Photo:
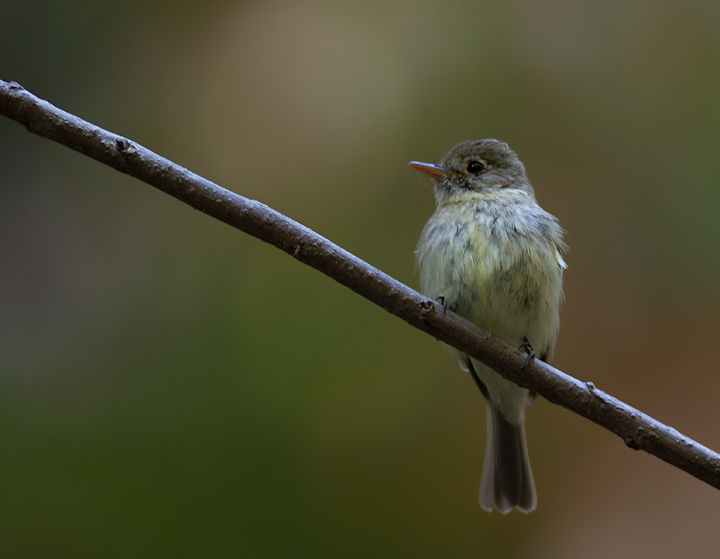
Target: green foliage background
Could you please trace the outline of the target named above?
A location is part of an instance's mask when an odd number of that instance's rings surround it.
[[[486,436],[484,405],[472,382],[435,341],[270,246],[228,228],[149,187],[0,119],[0,554],[4,557],[534,557],[708,556],[720,546],[718,491],[649,456],[630,451],[615,436],[540,399],[528,412],[529,447],[540,501],[534,514],[488,515],[476,504]],[[540,201],[568,229],[566,299],[554,365],[611,393],[713,448],[720,448],[717,342],[720,331],[720,3],[696,1],[585,2],[577,0],[443,3],[420,1],[94,2],[4,2],[0,7],[0,76],[102,127],[123,134],[230,189],[272,205],[413,287],[413,245],[434,204],[429,182],[405,165],[411,159],[435,161],[459,141],[484,137],[503,138],[521,155]]]

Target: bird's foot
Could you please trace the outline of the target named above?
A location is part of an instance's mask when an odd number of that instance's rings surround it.
[[[445,315],[448,307],[444,296],[441,296],[437,298],[437,302],[441,305],[442,309],[443,315]]]
[[[532,347],[526,338],[521,347],[519,348],[527,353],[522,369],[528,368],[526,367],[535,360],[536,354]]]
[[[454,312],[455,312],[457,308],[457,304],[455,303],[448,305],[444,296],[441,296],[437,298],[437,302],[442,306],[443,315],[445,315],[448,309]]]

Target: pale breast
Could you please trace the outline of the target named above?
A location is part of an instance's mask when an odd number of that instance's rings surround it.
[[[538,207],[493,207],[465,204],[440,208],[426,225],[418,245],[417,258],[421,274],[421,289],[431,298],[445,297],[446,302],[460,314],[515,346],[519,346],[527,338],[539,354],[552,352],[559,325],[559,308],[562,297],[562,262],[558,248],[562,246],[562,232],[553,217]]]

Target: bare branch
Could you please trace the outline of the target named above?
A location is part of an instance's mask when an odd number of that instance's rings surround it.
[[[37,98],[17,84],[0,81],[0,113],[24,125],[30,132],[55,141],[141,180],[209,215],[281,249],[300,261],[315,268],[417,328],[486,363],[505,377],[602,426],[621,437],[630,448],[646,451],[720,489],[720,455],[615,398],[536,359],[526,367],[524,354],[452,312],[445,313],[441,304],[430,300],[304,226],[260,203],[229,191],[160,156],[132,141],[102,129]]]

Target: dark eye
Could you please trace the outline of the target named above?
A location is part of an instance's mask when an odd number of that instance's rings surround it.
[[[467,165],[467,172],[471,174],[479,174],[485,172],[486,168],[480,162],[476,161],[470,161]]]

